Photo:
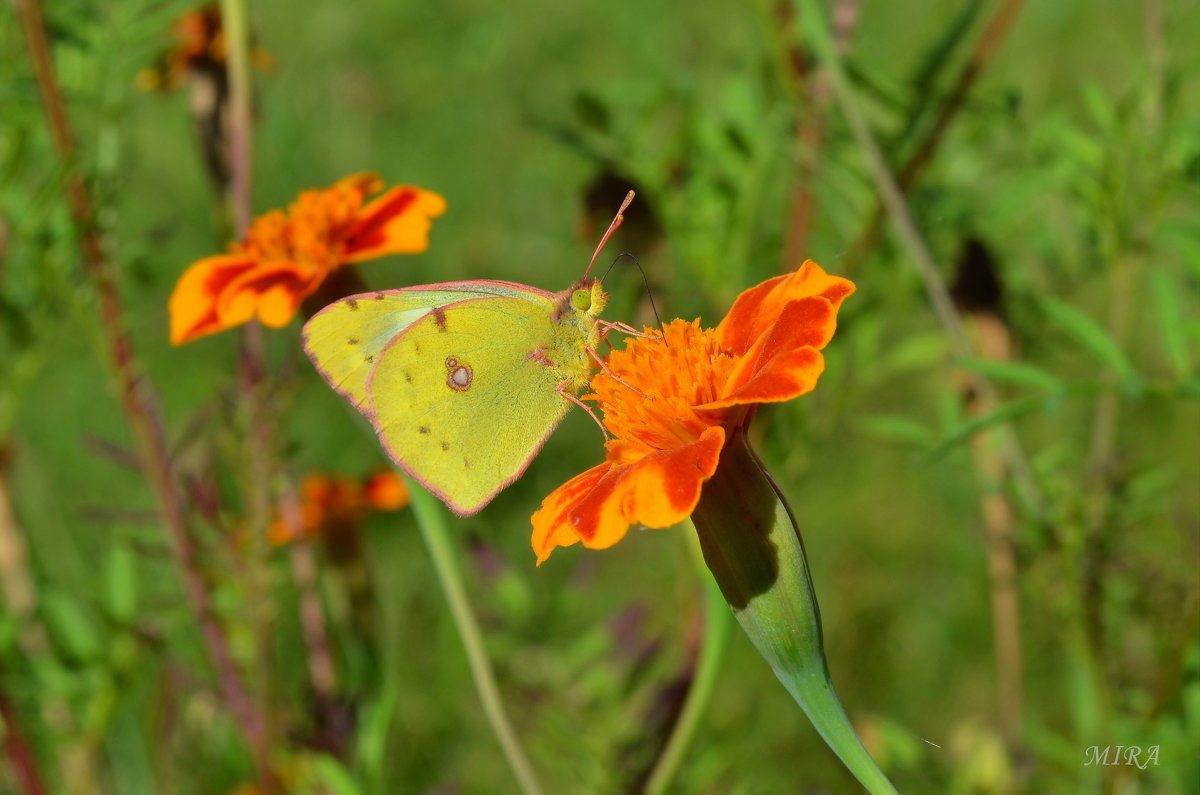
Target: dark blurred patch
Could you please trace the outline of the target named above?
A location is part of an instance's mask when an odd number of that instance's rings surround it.
[[[314,293],[303,299],[300,310],[301,316],[306,320],[329,304],[346,297],[368,291],[368,286],[355,267],[343,267],[334,269],[320,285]]]
[[[955,279],[951,288],[951,295],[960,311],[971,313],[990,313],[1003,318],[1004,291],[996,261],[989,247],[980,239],[971,236],[965,240],[955,265]]]
[[[611,125],[611,116],[607,107],[599,97],[589,91],[583,90],[577,92],[573,98],[573,110],[578,121],[586,127],[601,133],[609,133]]]
[[[295,734],[293,738],[300,745],[327,753],[340,760],[345,760],[349,757],[358,722],[358,706],[356,702],[344,697],[324,697],[312,695],[309,705],[309,716],[312,722],[308,731]]]
[[[629,252],[641,257],[663,240],[663,227],[658,214],[644,189],[635,181],[610,166],[604,166],[583,190],[583,212],[578,228],[580,239],[587,241],[598,241],[630,189],[638,194],[624,214],[624,221],[610,242],[616,253]]]
[[[585,188],[583,195],[583,209],[578,226],[580,238],[586,241],[598,241],[630,189],[638,195],[624,213],[624,221],[609,242],[607,256],[602,255],[597,264],[601,276],[608,263],[621,253],[632,254],[640,265],[642,259],[651,257],[656,249],[665,242],[662,222],[647,193],[637,182],[610,166],[604,166]],[[626,319],[635,326],[659,325],[651,298],[650,293],[662,293],[661,286],[665,281],[664,274],[642,270],[642,278],[621,281],[632,292],[631,297],[637,308]],[[616,266],[632,266],[631,262],[624,260]]]
[[[508,568],[507,563],[494,544],[476,533],[471,533],[468,539],[468,549],[473,567],[486,582],[492,582],[499,578]]]

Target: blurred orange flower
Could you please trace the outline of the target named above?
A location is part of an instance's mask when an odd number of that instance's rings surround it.
[[[632,523],[652,527],[669,527],[690,516],[699,500],[703,483],[715,472],[728,432],[749,422],[756,404],[786,401],[812,390],[825,365],[821,350],[833,336],[839,304],[856,289],[851,281],[828,274],[809,260],[794,273],[773,278],[742,293],[716,329],[703,329],[698,321],[675,320],[648,338],[628,338],[625,349],[612,352],[606,360],[610,373],[600,372],[591,380],[592,394],[583,398],[597,400],[614,438],[607,443],[605,462],[573,478],[550,494],[533,517],[533,547],[540,565],[555,548],[581,542],[589,548],[605,548],[622,539]]]
[[[226,46],[220,7],[218,3],[210,3],[188,9],[172,24],[171,35],[174,45],[158,57],[154,65],[140,71],[136,77],[138,87],[146,91],[174,89],[184,83],[188,77],[198,74],[216,74],[224,72],[226,59]],[[251,65],[265,71],[275,65],[272,56],[260,47],[253,44],[250,54]]]
[[[192,264],[180,278],[169,301],[172,343],[177,345],[257,319],[269,327],[282,327],[292,319],[302,299],[316,290],[331,272],[343,265],[395,253],[417,253],[427,249],[430,220],[445,211],[445,200],[438,194],[411,186],[395,186],[364,205],[367,197],[382,190],[384,184],[376,175],[367,173],[346,177],[327,189],[303,191],[286,212],[274,210],[256,219],[243,242],[231,245],[231,253],[207,257]]]
[[[371,511],[395,511],[407,506],[409,499],[407,487],[399,475],[391,471],[383,471],[361,482],[345,477],[310,474],[303,479],[300,491],[300,527],[293,529],[281,518],[272,524],[268,531],[268,537],[273,544],[284,545],[298,537],[311,540],[352,527],[360,521]]]

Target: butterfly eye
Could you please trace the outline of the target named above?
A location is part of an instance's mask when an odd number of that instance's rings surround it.
[[[572,295],[571,302],[574,309],[585,312],[591,308],[592,298],[591,291],[586,289],[576,289]]]

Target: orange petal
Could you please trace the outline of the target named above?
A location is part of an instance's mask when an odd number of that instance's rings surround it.
[[[251,270],[244,271],[228,283],[219,297],[216,308],[219,319],[227,327],[247,322],[256,316],[266,325],[277,328],[286,325],[294,315],[300,301],[317,287],[322,279],[314,268],[297,263],[278,261],[259,264]]]
[[[230,326],[219,317],[217,306],[220,297],[231,282],[256,266],[255,260],[242,254],[210,256],[191,265],[180,278],[168,302],[170,317],[170,337],[172,344],[179,345]]]
[[[607,548],[622,539],[632,523],[652,527],[669,527],[689,516],[699,498],[702,485],[715,471],[725,436],[724,428],[708,427],[698,440],[673,449],[652,453],[631,464],[614,466],[607,464],[597,467],[570,481],[550,496],[534,518],[536,551],[541,562],[555,546],[563,546],[579,540],[592,549]]]
[[[265,325],[272,328],[281,328],[287,325],[295,314],[302,297],[290,284],[280,283],[271,286],[261,293],[258,303],[257,312],[260,321]]]
[[[788,303],[811,296],[821,296],[829,301],[835,311],[843,300],[856,289],[853,283],[840,277],[830,275],[809,259],[794,273],[773,278],[743,292],[717,328],[718,339],[725,349],[736,354],[744,353],[775,323]]]
[[[347,189],[355,191],[364,196],[374,193],[382,189],[384,183],[375,172],[359,172],[345,177],[337,181],[331,188],[336,189]]]
[[[569,546],[579,541],[579,537],[570,527],[569,514],[579,502],[612,467],[608,462],[581,473],[556,489],[543,500],[542,506],[532,517],[533,530],[532,544],[539,566],[558,546]]]
[[[430,219],[441,215],[447,206],[444,198],[436,193],[411,186],[397,186],[378,197],[363,209],[359,219],[348,235],[342,261],[348,263],[355,262],[395,253],[418,253],[428,248],[428,235],[431,225]]]
[[[818,351],[828,343],[836,327],[836,309],[825,297],[806,297],[787,304],[767,333],[760,335],[738,363],[721,391],[722,398],[695,408],[712,409],[741,404],[786,401],[812,390],[824,367],[823,357]]]
[[[733,406],[786,401],[807,393],[813,389],[824,368],[824,360],[821,352],[809,347],[782,353],[770,359],[767,365],[754,373],[751,378],[729,395],[715,401],[695,407],[698,411],[719,409]]]

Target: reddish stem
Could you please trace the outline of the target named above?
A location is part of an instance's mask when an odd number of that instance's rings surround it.
[[[0,723],[4,728],[4,750],[10,766],[24,793],[28,795],[44,795],[47,791],[41,779],[36,759],[24,736],[14,708],[5,695],[0,691]]]
[[[132,343],[125,328],[119,297],[94,224],[94,215],[89,191],[75,164],[76,149],[55,75],[39,0],[18,0],[18,6],[43,105],[58,156],[66,166],[65,178],[67,198],[80,235],[85,270],[96,289],[100,301],[101,327],[109,352],[109,362],[123,408],[136,439],[141,467],[158,502],[187,595],[218,676],[223,696],[252,746],[264,735],[265,722],[253,708],[211,602],[187,526],[186,515],[169,458],[164,432],[159,422],[160,410],[150,381],[135,366]]]
[[[799,116],[795,131],[798,175],[784,246],[784,255],[780,265],[781,272],[791,272],[806,257],[812,220],[816,211],[816,199],[813,187],[817,163],[825,143],[826,115],[832,94],[827,76],[812,69],[812,64],[797,44],[787,47],[787,73],[800,99]],[[833,14],[835,45],[841,55],[846,53],[859,17],[858,0],[839,0]],[[780,29],[790,42],[796,40],[791,34],[795,14],[790,1],[784,0],[776,6]]]

